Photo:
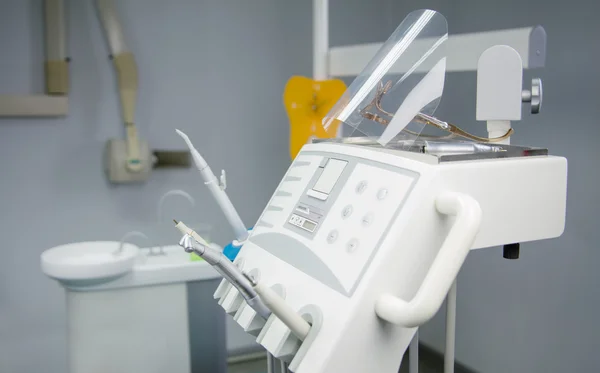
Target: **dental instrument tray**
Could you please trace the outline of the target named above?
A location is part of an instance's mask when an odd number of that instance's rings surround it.
[[[353,145],[385,150],[399,150],[430,155],[436,158],[438,163],[483,159],[527,157],[532,156],[543,156],[548,155],[548,149],[544,148],[520,146],[515,145],[499,144],[480,143],[468,141],[433,141],[419,140],[415,141],[401,140],[393,141],[384,146],[372,138],[366,137],[346,137],[344,138],[318,139],[313,139],[311,143],[332,143]]]

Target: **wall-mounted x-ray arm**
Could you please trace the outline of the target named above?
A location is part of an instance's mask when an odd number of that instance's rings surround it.
[[[122,115],[126,130],[127,160],[127,169],[133,172],[139,171],[143,167],[140,160],[140,150],[134,117],[137,97],[138,81],[137,66],[133,54],[127,49],[114,3],[112,0],[97,0],[96,2],[99,15],[111,53],[111,57],[113,61],[117,74],[118,86],[122,110]]]
[[[45,26],[46,60],[45,64],[46,84],[46,90],[49,95],[67,95],[69,91],[68,65],[69,61],[67,54],[66,37],[66,25],[64,4],[64,0],[45,0]]]
[[[69,86],[68,67],[66,26],[64,0],[44,0],[45,57],[46,55],[45,68],[46,94],[22,95],[0,95],[0,117],[46,117],[65,116],[68,111],[68,94]]]

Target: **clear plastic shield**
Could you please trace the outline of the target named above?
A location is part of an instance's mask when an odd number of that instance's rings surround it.
[[[363,70],[356,78],[337,103],[323,119],[323,126],[327,132],[339,127],[343,123],[352,133],[344,133],[344,137],[367,136],[385,146],[391,142],[409,147],[418,137],[426,123],[430,120],[441,98],[445,77],[446,57],[445,46],[448,35],[447,22],[444,16],[434,10],[417,10],[408,15]]]

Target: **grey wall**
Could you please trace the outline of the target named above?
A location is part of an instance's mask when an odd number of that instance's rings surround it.
[[[555,1],[533,0],[526,1],[512,0],[495,1],[468,0],[430,2],[414,1],[393,1],[394,13],[400,19],[409,11],[428,5],[447,15],[450,33],[471,32],[542,24],[548,33],[547,64],[544,69],[526,72],[524,81],[529,82],[533,76],[542,76],[544,87],[544,106],[541,114],[533,116],[524,111],[523,121],[515,125],[516,134],[512,141],[516,144],[548,147],[552,154],[568,157],[569,163],[569,188],[566,232],[558,239],[522,244],[521,259],[514,261],[503,260],[501,248],[473,252],[468,258],[458,278],[457,359],[479,371],[489,373],[522,372],[600,372],[600,356],[596,351],[600,325],[597,318],[600,313],[600,277],[597,266],[600,261],[597,209],[600,205],[598,190],[598,161],[600,154],[596,141],[600,134],[598,123],[600,108],[597,88],[600,84],[598,70],[600,25],[595,19],[600,9],[600,3],[593,0]],[[475,73],[448,73],[444,97],[437,113],[443,118],[485,135],[485,124],[475,122]],[[443,351],[443,312],[423,329],[421,334],[425,342]]]

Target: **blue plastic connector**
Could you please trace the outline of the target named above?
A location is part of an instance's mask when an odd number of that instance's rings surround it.
[[[234,261],[242,247],[243,247],[243,244],[241,244],[235,245],[234,242],[231,242],[225,246],[223,250],[223,254],[231,261]],[[249,233],[251,233],[252,229],[251,230],[250,228]]]

